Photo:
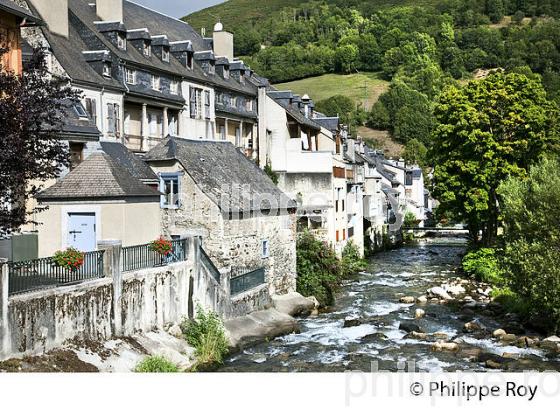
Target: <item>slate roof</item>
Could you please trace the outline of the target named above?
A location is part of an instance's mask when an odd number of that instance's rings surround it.
[[[86,112],[87,117],[81,117],[76,110],[75,106],[81,103],[78,102],[66,101],[65,104],[62,130],[62,134],[68,136],[79,137],[88,140],[99,140],[100,132],[93,121]]]
[[[22,7],[10,0],[0,0],[0,10],[2,10],[18,17],[22,19],[27,21],[25,26],[29,26],[38,25],[43,23],[41,19],[37,17],[30,11],[23,7]]]
[[[145,155],[146,162],[173,160],[179,161],[185,170],[205,194],[219,207],[222,212],[243,212],[270,209],[289,209],[296,208],[296,202],[288,198],[270,179],[263,171],[245,156],[229,142],[219,141],[188,140],[174,137],[168,137]],[[277,203],[272,205],[266,201],[267,197]]]
[[[160,179],[158,177],[146,163],[124,145],[118,142],[110,142],[102,141],[100,144],[103,151],[108,155],[120,166],[126,169],[134,177],[142,181],[156,181]]]
[[[278,104],[283,107],[290,116],[300,124],[308,127],[317,131],[321,131],[321,126],[314,121],[308,118],[296,108],[293,108],[285,98],[279,98],[277,93],[273,92],[269,92],[268,95]],[[279,96],[283,97],[284,93]]]
[[[73,170],[50,187],[43,191],[36,197],[40,200],[72,200],[122,198],[128,198],[139,197],[153,200],[160,198],[160,193],[145,185],[131,174],[124,168],[120,166],[107,153],[93,153]]]
[[[316,117],[312,119],[323,127],[336,134],[338,130],[339,122],[339,117]]]

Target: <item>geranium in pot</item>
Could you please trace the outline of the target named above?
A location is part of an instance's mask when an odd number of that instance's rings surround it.
[[[157,253],[162,256],[167,256],[171,254],[172,252],[172,243],[171,241],[164,238],[165,237],[161,237],[151,242],[149,248],[153,251]]]
[[[84,263],[84,253],[74,248],[69,248],[62,251],[57,251],[53,257],[54,262],[57,266],[68,269],[72,271],[76,271],[82,267]]]

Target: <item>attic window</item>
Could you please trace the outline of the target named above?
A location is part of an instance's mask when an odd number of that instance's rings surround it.
[[[193,67],[194,56],[192,52],[188,52],[187,55],[187,68],[192,69]]]
[[[225,67],[224,65],[223,74],[224,79],[229,79],[230,77],[229,70],[226,65]]]
[[[162,60],[165,62],[169,62],[169,49],[164,47],[162,50]]]
[[[111,77],[111,69],[109,63],[104,63],[103,66],[103,75],[107,77]]]
[[[149,57],[151,56],[151,46],[149,42],[147,41],[146,40],[143,44],[143,52],[144,56]]]
[[[118,48],[122,50],[126,50],[126,39],[123,34],[120,34],[120,32],[117,36],[117,44]]]
[[[77,104],[73,106],[75,107],[74,108],[79,117],[83,118],[87,118],[88,117],[87,113],[81,104]]]

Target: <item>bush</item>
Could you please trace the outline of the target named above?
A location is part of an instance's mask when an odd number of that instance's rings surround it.
[[[334,304],[334,293],[342,278],[342,273],[339,264],[340,264],[333,249],[326,243],[320,241],[307,231],[305,231],[298,237],[297,244],[297,291],[304,296],[315,296],[321,305],[325,306]]]
[[[264,170],[265,172],[276,186],[278,183],[279,177],[277,173],[273,171],[271,166],[270,164],[266,164]]]
[[[149,356],[141,361],[136,367],[134,372],[145,373],[172,373],[179,372],[178,367],[167,359],[163,357],[159,356]]]
[[[58,251],[54,254],[53,259],[57,266],[61,267],[66,268],[72,271],[77,271],[83,265],[84,261],[84,253],[74,248],[69,248],[63,251]]]
[[[418,225],[418,221],[416,217],[413,213],[408,211],[405,215],[404,217],[403,226],[406,228],[412,228],[417,226]]]
[[[506,311],[515,313],[519,315],[524,320],[528,319],[530,312],[530,307],[528,303],[508,287],[502,288],[497,288],[491,291],[491,297],[503,307]]]
[[[350,240],[343,250],[342,255],[341,263],[343,272],[343,276],[358,272],[364,271],[368,265],[367,261],[363,259],[360,255],[358,247]]]
[[[500,265],[495,249],[489,248],[481,248],[481,249],[467,253],[462,261],[462,269],[467,275],[475,277],[478,280],[490,283],[496,285],[504,285],[505,274]]]
[[[197,312],[194,320],[185,319],[180,326],[187,341],[192,347],[196,349],[197,366],[204,365],[220,364],[223,363],[223,359],[229,350],[229,345],[225,333],[222,321],[216,313],[210,311],[206,313],[201,306],[197,306]]]

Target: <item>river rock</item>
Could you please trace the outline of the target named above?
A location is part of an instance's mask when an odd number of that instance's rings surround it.
[[[413,296],[405,296],[400,298],[400,303],[410,304],[414,303],[415,299]]]
[[[512,359],[517,360],[520,358],[520,354],[518,353],[516,353],[504,352],[502,355],[503,358],[508,359]]]
[[[540,343],[540,346],[545,349],[554,352],[560,352],[560,338],[557,336],[552,336],[542,340]]]
[[[499,337],[506,335],[506,331],[502,329],[496,329],[493,333],[493,337],[497,338],[501,338]]]
[[[424,304],[427,303],[427,297],[425,296],[419,296],[416,300],[416,302],[420,304]]]
[[[477,320],[474,320],[469,322],[464,325],[463,330],[470,333],[472,332],[484,330],[486,329],[484,325]]]
[[[308,316],[315,308],[315,302],[308,299],[296,292],[291,292],[284,295],[274,295],[271,297],[274,308],[279,312],[292,316]]]
[[[485,362],[485,366],[488,368],[493,369],[500,369],[502,368],[502,364],[493,360],[488,360]]]
[[[445,341],[449,340],[449,335],[443,332],[435,332],[434,334],[433,332],[433,337],[438,340],[442,340]]]
[[[415,312],[415,318],[418,319],[423,318],[425,316],[426,312],[422,309],[416,309]]]
[[[175,324],[168,329],[168,333],[172,336],[176,337],[177,338],[183,338],[183,333],[179,325]]]
[[[420,327],[417,325],[411,322],[401,322],[399,326],[399,329],[408,332],[406,333],[414,332],[423,333]]]
[[[538,342],[538,338],[533,338],[525,336],[522,336],[517,339],[517,346],[523,348],[530,348],[536,346]]]
[[[253,312],[251,314],[227,320],[224,323],[230,347],[235,350],[283,335],[299,331],[299,326],[297,321],[291,316],[272,308],[270,309]]]
[[[504,343],[509,343],[516,342],[517,340],[517,336],[514,334],[506,334],[499,337],[499,340]]]
[[[466,292],[465,288],[459,285],[451,285],[445,284],[441,286],[446,292],[454,296],[456,296],[458,295]]]
[[[436,341],[432,346],[432,350],[435,351],[448,351],[455,352],[459,350],[459,346],[458,344],[454,342],[450,342]]]
[[[407,338],[422,340],[426,340],[427,338],[427,334],[422,332],[419,332],[413,331],[409,333],[404,337]]]
[[[453,298],[441,287],[437,286],[428,290],[428,294],[433,295],[441,299],[447,300],[451,300]]]
[[[363,322],[359,319],[345,319],[343,324],[343,328],[346,328],[360,326],[362,323]]]
[[[472,362],[474,361],[478,361],[479,355],[481,354],[482,350],[479,348],[467,348],[465,349],[461,349],[459,354],[459,358],[460,357],[464,358]]]
[[[379,333],[375,333],[367,335],[361,338],[360,339],[361,342],[365,343],[369,343],[383,341],[387,340],[388,338],[385,334],[381,333],[377,332]]]
[[[320,306],[320,304],[316,297],[314,296],[310,296],[305,299],[307,299],[314,304],[314,309],[316,309],[318,310]]]

